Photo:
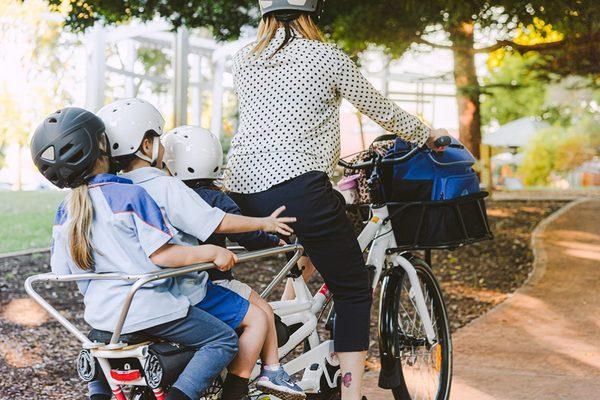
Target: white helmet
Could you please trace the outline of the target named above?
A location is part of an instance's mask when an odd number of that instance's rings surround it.
[[[106,128],[106,132],[111,148],[111,153],[112,157],[116,157],[134,154],[138,157],[151,163],[155,162],[158,156],[159,146],[159,141],[158,137],[163,133],[164,123],[164,119],[159,111],[151,104],[143,100],[135,98],[121,99],[106,105],[97,112],[97,116],[104,122]],[[148,130],[153,132],[158,136],[154,139],[153,146],[153,153],[151,159],[138,150]]]
[[[223,162],[223,153],[221,144],[218,137],[207,130],[199,127],[185,125],[173,129],[163,136],[162,141],[165,148],[164,162],[171,174],[182,180],[209,179],[215,179],[219,178]]]

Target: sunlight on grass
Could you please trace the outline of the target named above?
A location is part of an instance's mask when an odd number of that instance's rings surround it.
[[[57,206],[65,196],[66,192],[48,191],[24,192],[0,191],[0,253],[50,246],[51,232],[54,216]]]

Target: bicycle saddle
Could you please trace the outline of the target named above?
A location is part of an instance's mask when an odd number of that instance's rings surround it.
[[[124,334],[120,335],[118,342],[125,343],[130,345],[137,344],[153,340],[154,339],[150,336],[141,332],[132,332],[134,333]],[[110,340],[112,336],[112,332],[94,329],[93,329],[88,333],[88,338],[92,341],[101,343],[106,344],[110,343]]]

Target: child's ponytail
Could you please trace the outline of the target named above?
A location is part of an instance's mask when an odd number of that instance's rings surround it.
[[[91,236],[91,232],[93,217],[93,205],[88,190],[88,186],[84,184],[73,189],[69,195],[68,204],[68,214],[70,217],[70,221],[68,229],[71,256],[76,265],[83,270],[90,271],[94,269],[94,262],[92,253]]]

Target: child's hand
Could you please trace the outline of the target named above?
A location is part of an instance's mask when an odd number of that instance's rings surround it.
[[[281,206],[276,210],[268,217],[262,218],[263,222],[262,230],[267,232],[276,233],[288,236],[293,233],[293,229],[286,224],[296,222],[296,217],[278,217],[286,208],[285,206]]]
[[[281,239],[280,238],[278,245],[278,246],[282,247],[280,246],[286,246],[288,244],[285,240]]]
[[[222,247],[214,246],[215,256],[213,262],[217,267],[221,271],[227,271],[231,269],[238,260],[238,258],[236,254]]]

